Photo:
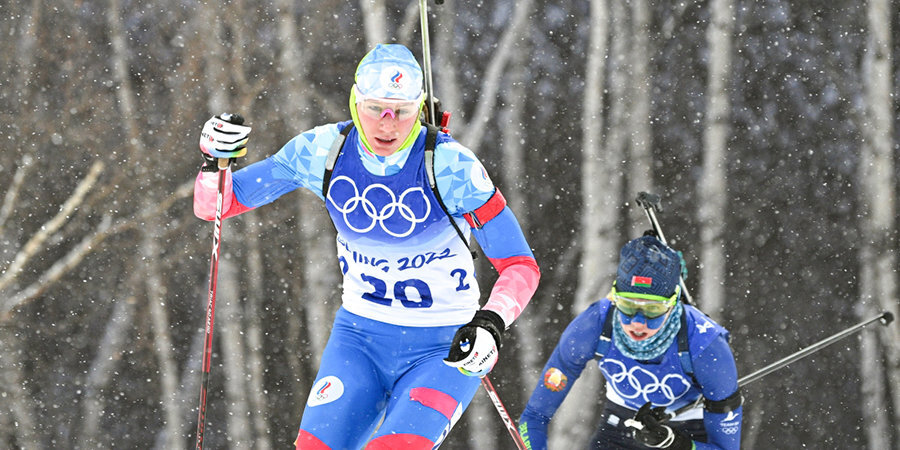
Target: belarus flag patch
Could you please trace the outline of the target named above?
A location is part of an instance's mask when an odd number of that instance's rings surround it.
[[[631,282],[631,286],[636,287],[645,287],[649,288],[652,284],[652,277],[633,276]]]

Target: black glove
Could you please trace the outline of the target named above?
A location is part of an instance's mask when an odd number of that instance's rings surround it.
[[[687,437],[676,432],[669,427],[663,424],[671,418],[664,407],[653,408],[651,403],[647,401],[638,411],[633,419],[626,420],[625,425],[634,428],[632,433],[635,440],[653,448],[663,448],[673,450],[690,450],[693,446],[692,440]]]
[[[498,358],[498,352],[501,342],[501,334],[505,327],[503,319],[495,312],[487,310],[478,310],[472,320],[458,329],[453,339],[448,355],[444,360],[445,364],[457,368],[464,374],[470,376],[482,376],[486,374],[492,369]]]

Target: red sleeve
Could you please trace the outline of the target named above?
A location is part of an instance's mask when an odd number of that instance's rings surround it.
[[[211,221],[215,219],[216,209],[216,200],[218,188],[218,180],[219,174],[216,172],[206,172],[200,171],[195,180],[193,203],[194,214],[199,218],[204,220]],[[222,218],[231,217],[253,209],[238,202],[233,193],[232,184],[232,173],[230,169],[225,170],[225,183],[223,193],[223,213]]]
[[[483,309],[494,311],[500,315],[508,327],[519,316],[529,302],[536,290],[540,279],[540,271],[535,259],[531,256],[515,256],[501,259],[488,258],[500,274],[493,287],[489,298]]]

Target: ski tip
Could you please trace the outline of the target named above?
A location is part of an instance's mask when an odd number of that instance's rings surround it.
[[[893,321],[894,317],[892,313],[887,311],[885,311],[882,316],[881,320],[884,325],[888,325],[889,324]]]

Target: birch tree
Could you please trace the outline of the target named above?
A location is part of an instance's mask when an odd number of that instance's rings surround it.
[[[582,131],[581,191],[582,207],[580,218],[581,235],[580,239],[581,255],[578,262],[579,274],[575,300],[571,306],[570,315],[577,315],[601,295],[609,274],[615,272],[618,237],[616,229],[619,217],[618,209],[621,178],[611,167],[616,167],[618,159],[603,142],[604,114],[605,63],[608,51],[609,16],[607,0],[599,0],[590,3],[589,43],[586,59]],[[599,370],[591,363],[586,367],[551,423],[549,446],[553,448],[568,448],[583,447],[593,430],[597,404],[600,398],[602,378]]]
[[[871,0],[867,6],[868,30],[868,42],[863,61],[863,77],[866,109],[862,133],[864,137],[859,169],[861,219],[860,268],[860,303],[857,310],[859,317],[870,317],[879,309],[898,315],[896,260],[896,210],[894,184],[895,172],[893,134],[893,113],[890,2],[883,0]],[[890,429],[900,422],[900,351],[900,332],[897,325],[878,331],[880,339],[868,333],[863,334],[861,343],[860,366],[864,403],[863,412],[868,448],[891,448]],[[879,362],[883,353],[889,363],[887,367]],[[884,382],[885,378],[891,382],[890,396]],[[894,412],[892,421],[887,414],[891,408]],[[893,398],[893,408],[889,406]]]
[[[361,8],[366,42],[369,42],[369,48],[373,47],[375,43],[385,43],[387,36],[387,25],[386,8],[383,0],[360,0],[359,4]]]
[[[515,213],[525,236],[529,236],[530,205],[527,201],[523,186],[527,183],[525,154],[529,149],[524,146],[526,139],[523,132],[526,128],[524,115],[525,105],[521,99],[526,98],[529,80],[533,76],[529,72],[525,57],[529,52],[532,44],[525,37],[520,43],[511,63],[508,88],[504,90],[504,107],[500,109],[499,122],[503,125],[500,130],[502,157],[500,178],[503,182],[502,192],[510,207]],[[544,318],[526,309],[518,319],[513,329],[516,334],[517,344],[518,366],[521,377],[518,384],[529,387],[533,382],[529,374],[541,369],[543,363],[539,350],[538,336],[533,332]]]
[[[302,275],[301,296],[296,301],[300,309],[306,312],[305,333],[308,338],[311,367],[314,374],[329,334],[332,320],[340,302],[336,288],[340,283],[339,274],[336,269],[335,256],[334,231],[321,201],[310,193],[302,192],[297,204],[299,221],[298,234]],[[293,77],[285,88],[291,101],[286,104],[288,118],[296,118],[287,124],[298,131],[307,129],[312,125],[309,119],[310,105],[306,92],[313,90],[306,76],[312,63],[308,54],[300,44],[301,40],[297,33],[298,25],[295,20],[297,9],[294,2],[287,0],[278,0],[280,15],[278,34],[283,45],[278,61],[285,72]],[[365,19],[367,23],[385,23],[385,17]],[[384,14],[383,8],[376,8],[378,13]],[[374,27],[367,24],[367,30]],[[309,380],[308,388],[314,380]]]
[[[627,201],[633,200],[641,190],[656,193],[653,178],[653,146],[651,128],[650,93],[652,82],[648,67],[649,60],[653,54],[649,38],[649,21],[650,11],[646,0],[636,0],[631,3],[631,34],[631,52],[630,100],[630,127],[628,165],[624,184],[628,186],[625,191]],[[630,222],[626,227],[632,231],[630,237],[637,237],[648,227],[641,216],[640,222]]]
[[[696,300],[703,303],[705,313],[718,319],[724,306],[726,264],[723,238],[728,210],[727,197],[727,149],[730,132],[730,88],[733,29],[734,16],[732,0],[714,0],[710,3],[711,16],[706,39],[709,50],[707,98],[703,140],[704,145],[703,152],[702,172],[698,192],[700,232],[700,258],[701,264],[700,295]]]
[[[182,448],[182,440],[178,439],[179,421],[180,414],[175,400],[177,392],[177,365],[172,353],[173,349],[167,312],[165,286],[158,262],[161,253],[159,247],[161,224],[158,220],[150,220],[146,227],[141,228],[141,243],[140,252],[144,261],[143,268],[145,273],[146,299],[149,306],[160,375],[161,397],[160,402],[165,412],[166,435],[170,438],[164,445],[172,449]],[[129,51],[121,16],[119,0],[111,0],[107,15],[112,44],[112,59],[114,76],[119,86],[117,93],[117,102],[121,109],[124,130],[132,149],[149,147],[136,120],[141,116],[137,109],[135,94],[129,74]],[[138,168],[139,175],[145,179],[145,184],[151,185],[145,169]],[[132,156],[137,157],[137,151],[131,150]]]
[[[495,111],[497,100],[497,95],[506,69],[516,44],[526,32],[529,24],[528,19],[534,4],[534,0],[520,0],[516,5],[508,26],[504,31],[482,78],[480,94],[475,104],[475,110],[471,117],[461,128],[465,129],[465,136],[459,140],[469,148],[477,151]]]

